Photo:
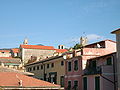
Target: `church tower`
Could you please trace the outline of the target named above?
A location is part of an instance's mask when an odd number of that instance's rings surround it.
[[[28,40],[29,39],[25,38],[23,44],[24,45],[28,45]]]
[[[81,37],[80,40],[80,45],[84,46],[87,45],[88,41],[87,37]]]

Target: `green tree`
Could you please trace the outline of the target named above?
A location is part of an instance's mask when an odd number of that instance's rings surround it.
[[[74,49],[79,49],[83,46],[82,45],[77,43],[73,48]]]

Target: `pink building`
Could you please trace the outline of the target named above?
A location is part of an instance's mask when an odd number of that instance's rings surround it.
[[[67,58],[66,59],[66,67],[65,82],[65,89],[68,90],[83,90],[83,83],[82,79],[83,75],[83,71],[86,67],[87,63],[87,59],[89,59],[102,56],[108,54],[113,53],[111,52],[116,52],[116,42],[115,42],[111,40],[103,40],[105,41],[101,41],[96,43],[90,44],[82,48],[83,49],[75,50],[74,52],[66,54]],[[87,90],[89,90],[88,88]]]
[[[83,83],[83,90],[116,90],[116,85],[117,87],[116,83],[117,79],[116,76],[115,72],[116,74],[116,53],[113,53],[109,54],[98,57],[90,59],[87,60],[87,64],[85,69],[84,70],[82,79]]]

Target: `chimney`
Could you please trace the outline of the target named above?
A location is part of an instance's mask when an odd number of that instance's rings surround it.
[[[59,44],[58,49],[64,49],[64,45],[60,45]]]

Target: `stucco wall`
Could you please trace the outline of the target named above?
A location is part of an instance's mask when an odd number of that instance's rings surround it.
[[[22,51],[22,59],[26,64],[28,60],[31,59],[31,56],[36,56],[38,58],[36,59],[45,58],[48,56],[48,57],[54,55],[52,54],[56,51],[54,50],[49,50],[35,49],[22,49],[21,53]]]
[[[65,65],[66,63],[65,69],[66,67],[65,72],[66,70],[65,74],[66,72],[65,77],[65,90],[67,90],[68,85],[68,81],[71,81],[72,85],[71,86],[72,89],[74,86],[74,81],[77,80],[78,82],[78,90],[80,90],[82,87],[82,58],[80,57],[73,57],[73,58],[66,60]],[[76,72],[74,69],[74,61],[77,60],[78,60],[78,69]],[[71,65],[72,69],[69,73],[68,68],[68,62],[71,62],[72,63],[72,67]]]
[[[64,57],[59,57],[61,58],[57,58],[53,60],[47,61],[45,62],[32,65],[26,66],[26,70],[29,70],[27,69],[31,67],[32,69],[32,71],[29,71],[35,74],[34,78],[35,77],[41,79],[41,78],[44,79],[44,69],[45,70],[45,74],[47,74],[46,78],[47,77],[49,77],[49,73],[53,72],[57,72],[57,84],[61,85],[60,84],[60,77],[65,75],[65,62],[63,58]],[[64,61],[64,65],[62,67],[61,65],[61,61]],[[45,69],[44,68],[43,66],[43,69],[41,69],[41,65],[45,65]],[[51,64],[54,63],[54,67],[51,67]],[[33,67],[35,66],[36,70],[33,71]],[[47,64],[49,64],[49,68],[47,68]],[[37,70],[37,66],[39,66],[39,70]]]
[[[118,86],[119,90],[120,90],[120,33],[119,33],[117,34],[116,35],[117,47],[117,69],[118,81]]]
[[[5,53],[0,52],[0,57],[11,57],[13,55],[9,52],[3,52]]]

